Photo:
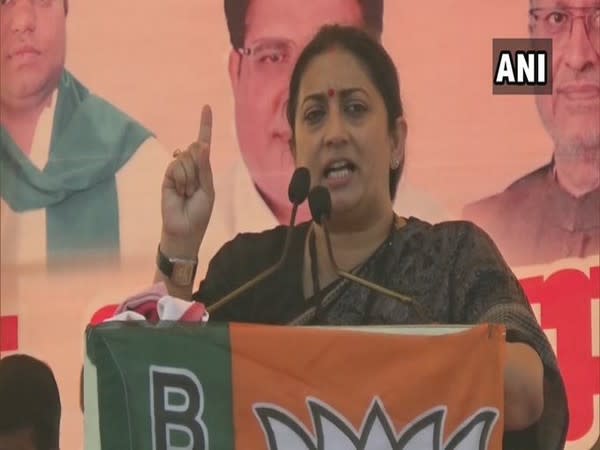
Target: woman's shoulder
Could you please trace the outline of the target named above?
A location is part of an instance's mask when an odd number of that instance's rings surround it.
[[[476,239],[491,240],[487,233],[474,223],[466,220],[459,220],[445,221],[433,224],[415,217],[407,218],[404,232],[414,235],[421,235],[426,238],[454,242],[458,244],[462,241]]]
[[[464,220],[446,221],[434,224],[429,223],[414,217],[406,220],[406,225],[398,230],[397,239],[398,248],[406,255],[406,251],[414,255],[419,254],[427,255],[435,260],[449,262],[461,256],[466,257],[488,258],[496,259],[501,258],[500,253],[489,235],[475,224]]]
[[[223,245],[209,262],[205,278],[200,285],[200,289],[196,294],[196,298],[201,298],[205,301],[217,299],[246,282],[279,261],[284,250],[285,242],[290,226],[278,226],[277,227],[259,232],[245,232],[237,234],[234,238]],[[292,229],[292,246],[306,235],[307,225],[302,224]],[[297,251],[297,245],[288,252]]]
[[[239,233],[231,240],[224,245],[219,252],[234,253],[242,257],[250,257],[254,256],[258,257],[277,254],[278,257],[283,248],[290,227],[286,225],[280,225],[273,228],[257,232],[245,232]],[[301,236],[305,235],[308,228],[309,222],[297,225],[292,231],[292,239],[297,239]]]

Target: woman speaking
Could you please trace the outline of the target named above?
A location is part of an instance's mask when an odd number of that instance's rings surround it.
[[[292,130],[290,148],[297,166],[309,169],[311,187],[327,188],[326,198],[316,199],[314,209],[323,213],[312,221],[295,226],[292,234],[285,225],[260,233],[241,234],[221,248],[211,262],[197,292],[192,294],[198,251],[210,219],[214,196],[210,161],[211,109],[204,107],[198,139],[183,152],[178,152],[166,171],[162,189],[163,228],[158,251],[156,280],[165,282],[171,295],[213,305],[282,259],[276,273],[239,292],[236,298],[213,309],[211,320],[276,324],[310,324],[331,325],[439,323],[450,324],[500,323],[506,326],[508,345],[504,371],[505,421],[504,448],[552,450],[564,447],[568,418],[565,390],[552,349],[535,318],[520,285],[489,237],[470,222],[448,222],[432,225],[415,218],[398,217],[393,210],[393,197],[403,169],[407,126],[403,113],[396,67],[382,46],[363,32],[349,27],[325,26],[300,55],[290,81],[287,117]],[[341,271],[383,287],[377,290],[339,275]]]

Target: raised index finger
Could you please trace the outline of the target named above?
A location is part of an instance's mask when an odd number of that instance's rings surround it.
[[[203,147],[210,147],[211,140],[212,126],[212,113],[211,109],[209,105],[204,105],[202,110],[201,117],[199,132],[198,137],[198,143]]]

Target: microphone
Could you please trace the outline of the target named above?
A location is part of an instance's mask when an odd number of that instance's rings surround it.
[[[325,236],[327,251],[329,260],[338,276],[342,277],[394,299],[402,303],[411,304],[423,322],[433,322],[429,314],[425,312],[423,306],[410,297],[401,294],[369,281],[346,271],[340,269],[336,262],[333,252],[327,222],[330,218],[332,206],[330,193],[326,187],[322,186],[317,186],[311,190],[308,197],[311,214],[314,221],[323,228]],[[305,319],[303,314],[293,322]]]
[[[209,313],[213,313],[221,308],[269,276],[283,266],[288,254],[295,223],[298,208],[306,199],[308,195],[310,187],[310,171],[305,167],[299,167],[294,172],[291,179],[288,190],[288,198],[293,205],[291,215],[290,224],[287,230],[282,253],[280,259],[273,265],[266,269],[250,280],[206,308]]]

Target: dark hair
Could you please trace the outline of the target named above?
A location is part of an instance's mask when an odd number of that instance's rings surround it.
[[[0,434],[10,433],[29,428],[33,429],[34,442],[37,450],[59,449],[59,441],[61,406],[57,384],[51,369],[43,362],[30,356],[20,354],[10,356],[0,359]]]
[[[381,44],[374,39],[366,32],[354,27],[335,25],[325,25],[305,48],[299,57],[291,77],[289,88],[289,101],[287,105],[287,119],[292,130],[292,138],[294,140],[296,111],[301,80],[309,64],[314,58],[332,48],[337,47],[347,50],[357,58],[365,68],[369,77],[382,97],[386,108],[388,125],[390,132],[396,128],[396,120],[403,115],[403,109],[400,94],[399,80],[395,66],[391,58]],[[394,199],[404,166],[404,155],[402,155],[399,167],[395,169],[390,169],[390,180],[389,185],[391,198]]]
[[[246,21],[247,11],[252,0],[225,0],[224,7],[228,29],[229,30],[231,46],[235,49],[241,49],[244,45],[246,30]],[[383,28],[383,0],[356,0],[361,8],[365,29],[376,36],[380,36]]]

